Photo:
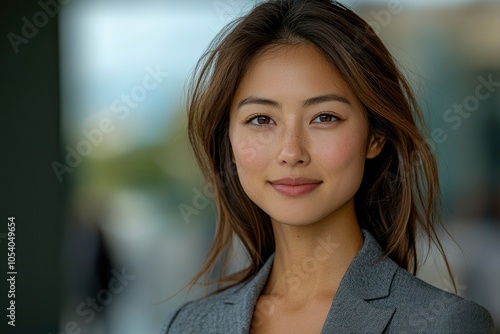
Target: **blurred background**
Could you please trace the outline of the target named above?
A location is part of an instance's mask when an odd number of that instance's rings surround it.
[[[186,131],[185,96],[187,80],[196,62],[217,32],[230,21],[251,9],[255,2],[242,0],[190,1],[121,1],[74,0],[61,2],[60,9],[47,1],[13,11],[12,26],[21,31],[23,14],[41,30],[25,44],[8,39],[10,49],[17,43],[16,61],[42,58],[44,45],[36,45],[36,40],[51,40],[44,46],[59,50],[56,56],[39,64],[58,64],[56,83],[49,82],[56,96],[50,119],[59,136],[50,131],[58,153],[43,161],[44,181],[54,189],[58,212],[50,219],[52,248],[49,256],[42,247],[35,251],[29,266],[36,266],[37,256],[53,263],[51,272],[57,274],[57,296],[47,308],[58,314],[38,321],[55,332],[81,329],[82,333],[157,333],[166,315],[186,301],[199,295],[201,290],[179,292],[201,266],[212,237],[216,216],[209,189],[201,177],[188,144]],[[500,324],[500,121],[500,1],[463,0],[391,1],[345,0],[345,4],[366,19],[382,38],[410,79],[426,117],[430,131],[429,141],[438,156],[442,187],[445,225],[459,246],[447,235],[442,236],[460,294],[486,307]],[[432,246],[418,276],[434,285],[451,291],[452,287],[442,260]],[[42,25],[36,14],[39,10],[46,13],[47,23]],[[28,97],[12,95],[10,100],[15,104]]]

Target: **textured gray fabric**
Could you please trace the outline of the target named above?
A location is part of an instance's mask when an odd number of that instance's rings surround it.
[[[369,232],[363,229],[364,241],[363,246],[351,263],[339,286],[321,333],[396,333],[400,334],[409,333],[494,333],[492,317],[484,308],[473,302],[441,290],[422,281],[398,266],[393,260],[383,256],[381,248]],[[235,333],[244,334],[249,333],[254,307],[270,273],[274,256],[271,256],[259,271],[255,277],[217,294],[185,304],[166,319],[160,334],[215,333]]]

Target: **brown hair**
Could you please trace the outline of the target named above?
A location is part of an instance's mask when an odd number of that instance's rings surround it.
[[[424,126],[423,117],[407,82],[383,43],[366,22],[350,10],[337,2],[325,0],[274,0],[260,3],[247,15],[231,23],[217,35],[197,65],[188,95],[188,132],[195,155],[206,178],[214,187],[218,215],[215,235],[205,264],[190,283],[194,283],[211,272],[220,260],[223,269],[216,282],[220,290],[222,285],[230,286],[253,276],[274,251],[274,238],[269,216],[248,198],[241,186],[232,159],[232,150],[228,134],[230,106],[237,87],[249,65],[256,55],[271,45],[305,43],[315,46],[336,69],[358,98],[365,110],[371,132],[386,137],[385,145],[378,157],[367,160],[361,185],[355,196],[356,214],[361,227],[371,232],[388,256],[400,266],[416,274],[418,267],[416,244],[417,231],[421,231],[434,242],[445,259],[448,271],[451,272],[434,227],[435,221],[442,225],[439,216],[439,203],[440,193],[436,161],[418,126]],[[249,257],[250,265],[239,272],[228,274],[226,268],[235,236],[239,238]]]

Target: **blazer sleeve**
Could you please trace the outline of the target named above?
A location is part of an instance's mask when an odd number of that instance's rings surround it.
[[[444,313],[437,332],[442,333],[461,333],[494,334],[494,322],[489,312],[481,306],[469,300],[462,299],[458,302],[451,305],[449,310]]]

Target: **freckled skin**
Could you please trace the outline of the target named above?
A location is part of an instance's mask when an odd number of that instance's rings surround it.
[[[319,51],[308,45],[272,47],[256,58],[237,89],[230,113],[230,139],[240,181],[247,195],[275,221],[283,224],[296,225],[312,224],[319,221],[333,221],[340,217],[354,215],[354,196],[362,180],[365,159],[376,156],[381,148],[378,142],[368,136],[368,124],[361,105],[347,85]],[[301,196],[291,197],[284,196],[276,191],[268,182],[288,176],[298,176],[321,180],[321,185],[311,192]],[[304,106],[303,102],[309,98],[326,94],[335,94],[346,98],[349,102],[330,101]],[[238,103],[249,96],[277,101],[279,107],[254,103],[246,104],[238,108]],[[262,116],[245,125],[245,120],[257,113]],[[317,118],[323,112],[332,113],[340,118],[325,116]]]

